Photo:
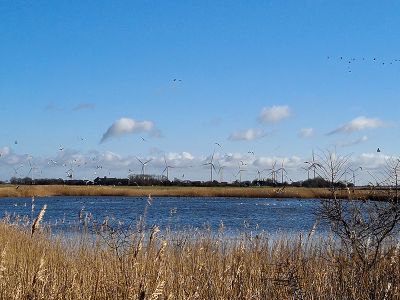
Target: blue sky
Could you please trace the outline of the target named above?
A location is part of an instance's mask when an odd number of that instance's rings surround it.
[[[400,61],[399,17],[400,1],[334,1],[310,0],[306,1],[74,1],[0,1],[0,179],[7,179],[15,173],[15,167],[22,176],[29,172],[29,163],[37,166],[38,177],[65,177],[65,165],[74,165],[75,177],[92,177],[96,175],[125,176],[129,170],[139,172],[141,167],[135,157],[154,159],[148,166],[148,173],[162,173],[164,154],[172,165],[183,167],[175,170],[172,176],[207,180],[208,171],[200,166],[216,148],[218,163],[228,168],[224,180],[234,180],[240,160],[246,161],[245,178],[253,179],[257,168],[267,168],[275,161],[287,160],[293,178],[298,179],[307,175],[301,169],[304,160],[310,158],[312,149],[336,149],[340,153],[352,155],[352,163],[378,167],[389,157],[398,155],[400,133],[398,129]],[[94,169],[98,165],[104,166],[101,172]],[[108,130],[108,136],[100,142]]]

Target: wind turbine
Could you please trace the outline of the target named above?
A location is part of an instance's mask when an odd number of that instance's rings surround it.
[[[24,167],[24,166],[25,165],[21,164],[17,167],[13,167],[15,176],[18,176],[19,175],[18,170]]]
[[[264,171],[270,171],[271,179],[274,184],[276,181],[276,175],[278,170],[275,169],[276,165],[277,162],[275,161],[272,165],[272,167],[267,169],[264,169]]]
[[[284,167],[284,161],[283,159],[281,166],[282,167],[277,170],[276,171],[277,174],[280,170],[281,172],[281,182],[283,185],[284,181],[284,173],[287,174],[287,172],[285,168]]]
[[[30,174],[32,174],[32,180],[34,180],[33,173],[35,171],[38,169],[36,166],[31,163],[31,158],[33,157],[29,157],[28,160],[29,166],[30,168],[26,176],[27,177],[29,177]]]
[[[226,166],[221,165],[219,161],[218,162],[218,172],[217,172],[220,176],[220,182],[223,182],[223,170]]]
[[[141,173],[142,176],[146,175],[145,174],[145,168],[146,164],[147,164],[153,160],[151,159],[150,159],[144,162],[138,158],[136,157],[138,161],[142,164]]]
[[[221,166],[218,168],[218,172],[220,175],[220,182],[223,182],[223,170],[225,167],[226,166]]]
[[[307,171],[307,177],[308,175],[307,179],[310,180],[310,168],[308,167],[302,167],[300,168],[306,171]]]
[[[169,181],[169,168],[175,168],[175,167],[168,165],[167,162],[166,158],[164,155],[165,168],[162,173],[163,175],[166,171],[167,181]]]
[[[259,171],[261,170],[257,169],[258,181],[261,181],[261,175],[264,171],[265,170]]]
[[[357,169],[347,168],[350,169],[348,170],[352,172],[353,182],[354,188],[356,185],[356,173],[358,170],[362,170],[362,169],[361,165],[360,167],[355,168]]]
[[[321,163],[320,165],[319,163],[315,161],[314,151],[312,151],[312,160],[310,161],[306,161],[303,163],[308,164],[308,168],[309,170],[313,170],[313,177],[315,180],[316,174],[316,169],[317,167],[321,167]]]
[[[237,175],[236,173],[236,178],[239,174],[239,181],[241,184],[242,180],[242,175],[241,177],[242,172],[247,171],[244,169],[242,169],[240,163],[238,164],[239,168]]]
[[[207,166],[205,165],[210,165],[210,180],[212,183],[213,179],[213,168],[215,172],[216,170],[213,162],[214,158],[215,150],[214,151],[209,162],[203,164],[201,165]]]

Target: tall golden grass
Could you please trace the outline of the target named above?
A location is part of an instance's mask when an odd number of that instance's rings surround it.
[[[321,188],[286,187],[287,188],[261,187],[151,187],[137,187],[87,186],[47,185],[49,186],[37,185],[16,186],[8,185],[0,186],[0,197],[64,196],[137,196],[144,197],[150,194],[154,196],[168,196],[205,197],[232,197],[255,198],[316,198],[320,199],[332,197],[332,193],[329,189]],[[371,190],[365,189],[357,189],[349,195],[348,190],[344,189],[338,192],[337,196],[344,199],[350,197],[353,199],[385,199],[387,191],[376,189]]]
[[[397,245],[389,246],[388,254],[369,270],[362,269],[358,263],[351,255],[347,255],[327,239],[299,238],[292,240],[287,238],[271,239],[265,236],[243,236],[235,241],[205,232],[199,234],[185,233],[163,234],[156,226],[144,236],[142,231],[129,236],[129,245],[122,248],[114,247],[112,243],[103,244],[99,239],[51,239],[42,234],[31,235],[28,228],[19,227],[3,221],[0,225],[0,299],[400,299],[400,254]]]

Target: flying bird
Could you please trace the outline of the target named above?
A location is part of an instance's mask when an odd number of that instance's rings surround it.
[[[378,153],[381,152],[380,148],[378,147],[377,151]]]
[[[222,146],[217,142],[215,142],[216,145],[222,148]]]
[[[147,140],[142,137],[141,136],[141,140],[144,142],[147,142]]]

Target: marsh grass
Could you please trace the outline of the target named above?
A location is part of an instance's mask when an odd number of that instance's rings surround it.
[[[7,299],[400,299],[400,252],[395,243],[386,247],[382,257],[375,266],[366,272],[361,268],[356,259],[328,239],[315,239],[311,234],[307,237],[270,239],[263,235],[253,237],[244,235],[237,239],[226,239],[221,231],[217,235],[207,231],[194,233],[189,232],[171,233],[160,232],[156,226],[147,231],[137,231],[132,233],[122,251],[115,251],[110,241],[98,236],[94,239],[87,238],[84,232],[75,239],[64,240],[50,237],[43,231],[31,235],[29,226],[20,226],[4,220],[0,225],[0,299]]]
[[[78,186],[56,185],[28,185],[22,186],[0,185],[0,197],[28,197],[37,196],[41,197],[48,196],[131,196],[144,197],[150,194],[156,197],[166,196],[175,197],[183,196],[186,197],[230,197],[253,198],[302,198],[329,199],[331,196],[331,190],[324,188],[315,188],[293,187],[278,188],[272,187],[179,187],[145,186],[141,187],[133,186],[120,187],[106,186]],[[341,198],[384,200],[387,196],[387,190],[375,189],[356,189],[349,194],[347,189],[337,190],[337,196]]]

